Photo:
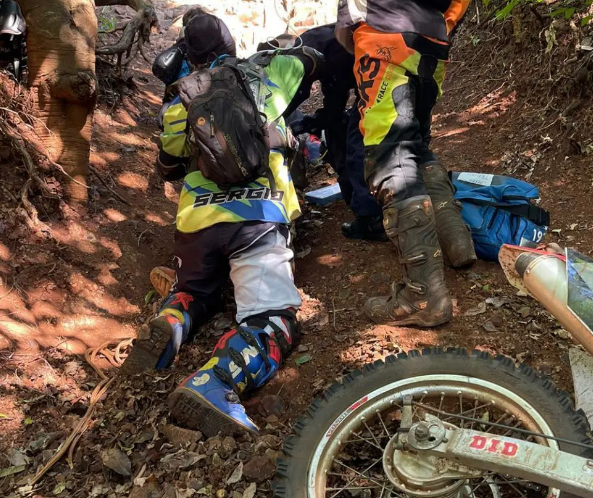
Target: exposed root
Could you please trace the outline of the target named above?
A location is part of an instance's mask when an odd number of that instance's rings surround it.
[[[121,37],[116,43],[100,47],[96,49],[96,53],[100,61],[115,69],[117,74],[121,76],[131,62],[132,62],[139,52],[147,62],[151,62],[144,50],[144,44],[150,42],[150,35],[153,28],[158,25],[158,19],[153,5],[147,0],[100,0],[96,2],[96,6],[115,5],[127,5],[136,9],[138,13],[123,27]]]
[[[128,201],[118,194],[114,189],[110,187],[106,180],[100,175],[92,165],[89,165],[89,170],[100,181],[115,197],[123,203],[129,206],[132,205]]]

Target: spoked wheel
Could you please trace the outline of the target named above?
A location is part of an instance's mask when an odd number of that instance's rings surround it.
[[[590,450],[544,438],[541,434],[572,441],[589,443],[587,421],[582,412],[576,412],[567,393],[557,391],[551,381],[542,379],[529,367],[522,365],[516,368],[512,360],[505,357],[492,358],[484,352],[469,354],[459,349],[444,350],[434,349],[391,357],[350,375],[340,384],[335,385],[309,408],[307,416],[295,424],[295,435],[287,441],[284,448],[285,458],[279,462],[274,486],[275,496],[282,498],[386,498],[394,497],[427,498],[559,498],[561,491],[506,475],[474,469],[462,478],[436,458],[408,452],[396,443],[405,403],[414,423],[436,416],[449,430],[458,427],[526,440],[588,457],[593,456]]]

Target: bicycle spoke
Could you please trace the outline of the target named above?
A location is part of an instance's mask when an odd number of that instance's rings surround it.
[[[357,439],[345,441],[344,444],[353,443],[364,442],[380,450],[381,451],[383,451],[383,449],[380,445],[380,443],[375,444],[372,439],[363,438],[357,434],[352,433],[354,434],[351,435],[357,438]],[[379,437],[380,440],[383,437]]]
[[[362,421],[363,423],[367,429],[369,433],[375,442],[378,447],[380,448],[380,444],[371,430],[363,416]]]
[[[339,460],[335,458],[334,462],[340,465],[349,470],[358,476],[375,484],[381,487],[382,484],[369,477],[363,474],[367,472],[378,463],[382,461],[382,456],[372,464],[366,469],[362,473],[348,466]],[[341,493],[344,488],[333,494],[330,498],[334,498],[340,493]],[[345,485],[348,486],[353,483],[356,478],[355,476]]]
[[[388,437],[390,438],[391,436],[385,424],[381,415],[380,411],[377,411],[378,417],[387,436]]]

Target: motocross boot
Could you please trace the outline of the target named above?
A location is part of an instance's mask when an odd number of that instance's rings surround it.
[[[454,268],[458,268],[472,265],[477,259],[469,227],[465,223],[461,215],[461,203],[454,199],[454,187],[444,166],[438,162],[430,162],[419,166],[427,192],[431,198],[435,213],[436,227],[438,238],[446,260]]]
[[[351,222],[344,223],[342,226],[342,232],[345,237],[352,239],[379,241],[387,241],[388,239],[383,225],[381,216],[357,216],[356,219]]]
[[[157,317],[150,322],[148,331],[146,335],[139,334],[139,337],[135,340],[131,351],[120,369],[124,374],[133,375],[150,370],[160,370],[170,366],[178,352],[181,345],[188,339],[192,325],[192,315],[190,308],[194,303],[194,298],[188,293],[175,293],[170,295],[164,303]]]
[[[442,252],[438,241],[432,204],[429,196],[417,196],[401,202],[392,202],[384,207],[384,221],[386,233],[395,245],[399,261],[402,266],[403,282],[394,285],[391,296],[371,298],[366,303],[364,309],[368,318],[377,323],[386,323],[403,326],[412,325],[427,327],[437,326],[449,321],[452,316],[452,302],[445,284]]]
[[[150,275],[150,281],[153,286],[162,298],[165,298],[169,294],[172,287],[175,282],[176,276],[175,270],[165,267],[156,267],[151,270]]]
[[[291,312],[273,312],[274,316],[250,318],[221,338],[215,347],[212,358],[199,370],[187,378],[169,397],[168,403],[173,418],[187,427],[198,430],[208,437],[212,437],[218,434],[227,435],[242,429],[252,432],[258,432],[258,428],[245,412],[240,397],[263,385],[275,375],[284,359],[293,348],[300,335],[295,315]]]

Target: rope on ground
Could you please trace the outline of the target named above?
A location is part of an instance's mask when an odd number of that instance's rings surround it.
[[[85,360],[95,371],[101,379],[99,383],[93,391],[90,397],[89,405],[85,414],[66,440],[60,447],[56,453],[43,468],[39,470],[32,480],[30,484],[35,485],[68,451],[68,460],[71,467],[72,465],[73,454],[77,444],[92,422],[92,417],[98,402],[107,392],[109,388],[115,380],[115,376],[109,378],[97,363],[97,356],[101,356],[107,360],[112,366],[118,367],[122,365],[126,356],[122,351],[131,344],[132,339],[125,339],[115,345],[114,352],[108,348],[115,343],[112,341],[107,342],[95,348],[89,348],[85,353]]]

